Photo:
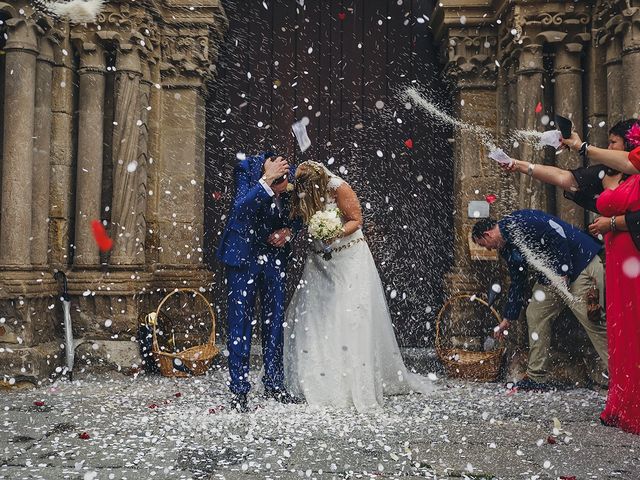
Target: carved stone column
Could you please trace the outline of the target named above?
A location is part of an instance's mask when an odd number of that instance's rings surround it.
[[[135,200],[136,224],[137,229],[135,233],[136,237],[136,254],[140,263],[145,263],[146,214],[147,206],[146,207],[147,195],[148,171],[150,156],[150,146],[153,142],[150,138],[150,130],[157,113],[151,116],[152,105],[151,107],[152,86],[150,62],[150,58],[145,58],[142,64],[142,77],[140,83],[139,101],[140,111],[140,120],[137,156],[137,171],[138,176],[137,189]]]
[[[33,155],[34,143],[33,139],[35,106],[36,78],[36,60],[38,53],[38,28],[32,21],[21,18],[7,19],[8,37],[5,48],[6,55],[5,72],[4,131],[2,189],[2,209],[0,233],[0,264],[14,268],[27,268],[30,264],[31,246]]]
[[[554,71],[555,85],[554,94],[555,112],[566,117],[570,117],[578,134],[583,138],[583,102],[581,56],[583,46],[578,43],[563,43],[557,45],[555,56]],[[584,227],[585,220],[584,215],[584,210],[571,201],[565,198],[561,189],[556,189],[556,213],[562,219],[580,228]],[[564,169],[571,169],[582,166],[579,156],[564,152],[557,156],[557,165]]]
[[[640,116],[640,88],[638,88],[638,78],[640,78],[640,8],[636,7],[623,10],[622,15],[625,21],[624,25],[625,29],[622,39],[622,68],[623,88],[622,92],[623,104],[622,110],[624,118],[636,118]]]
[[[52,96],[52,76],[54,59],[53,46],[49,37],[43,37],[40,42],[40,53],[37,60],[35,107],[34,145],[33,164],[33,190],[31,261],[34,266],[45,266],[48,262],[49,222],[50,176],[51,130],[52,112],[51,108]]]
[[[159,217],[156,237],[158,254],[157,275],[168,275],[174,269],[204,269],[202,250],[203,244],[204,200],[205,122],[205,81],[212,73],[211,65],[216,56],[210,49],[203,29],[194,29],[190,31],[172,31],[163,38],[161,71],[162,75],[162,93],[161,158],[158,166],[157,205],[158,212],[170,212]]]
[[[70,263],[69,251],[72,237],[70,230],[73,223],[73,213],[74,167],[76,123],[74,119],[76,98],[75,89],[71,88],[76,82],[76,75],[73,54],[73,49],[69,36],[68,25],[60,25],[61,38],[59,45],[54,49],[55,63],[53,70],[52,103],[51,156],[50,162],[51,178],[56,180],[50,183],[50,214],[49,245],[51,250],[49,258],[51,265],[57,268],[63,268]]]
[[[136,46],[124,44],[117,50],[116,65],[115,96],[115,117],[113,135],[113,192],[112,217],[112,236],[114,244],[110,259],[110,265],[142,265],[144,260],[143,239],[139,238],[137,224],[140,214],[144,214],[144,210],[138,210],[140,203],[138,199],[141,186],[145,182],[141,179],[144,166],[139,172],[138,157],[141,121],[140,89],[142,70],[139,51]]]
[[[515,123],[519,130],[537,130],[539,126],[538,119],[535,109],[539,102],[543,101],[541,86],[543,82],[544,69],[543,60],[543,50],[541,44],[532,43],[522,48],[519,53],[518,59],[519,65],[516,71],[517,83],[516,88],[517,92],[516,113]],[[524,175],[519,178],[517,193],[517,207],[522,208],[528,208],[548,210],[548,203],[545,189],[530,177]],[[520,143],[519,154],[521,159],[535,163],[542,163],[544,156],[540,150],[535,150],[533,146],[528,143]]]
[[[588,141],[595,145],[603,147],[607,145],[608,120],[607,107],[607,100],[609,96],[607,89],[607,69],[602,67],[606,64],[606,47],[600,46],[594,41],[589,46],[586,53],[585,81],[584,83],[586,90],[587,123],[592,127],[588,134]],[[606,96],[603,92],[607,92]]]
[[[479,294],[487,291],[493,281],[499,280],[497,258],[492,254],[479,256],[470,240],[471,229],[478,219],[469,214],[469,202],[484,200],[486,195],[498,193],[499,200],[491,206],[491,218],[500,216],[493,210],[508,202],[508,195],[503,195],[500,189],[500,170],[487,155],[492,143],[497,144],[498,127],[497,70],[497,32],[489,25],[484,25],[481,15],[473,18],[474,25],[459,25],[459,11],[445,7],[436,9],[432,25],[443,48],[442,60],[446,65],[446,73],[455,86],[452,104],[456,111],[455,115],[460,121],[484,129],[487,133],[483,135],[477,135],[463,127],[455,130],[453,135],[454,209],[454,265],[447,277],[448,296],[459,294]],[[482,349],[481,333],[475,319],[470,318],[470,309],[462,309],[457,304],[448,319],[448,340],[457,346],[464,345],[472,349]],[[508,88],[508,81],[503,77],[501,89]]]
[[[622,49],[621,40],[616,37],[610,37],[606,42],[606,54],[607,96],[608,125],[611,127],[617,122],[623,119],[623,86],[622,63]]]
[[[74,266],[79,267],[99,266],[100,262],[100,254],[92,235],[91,221],[101,219],[101,194],[103,159],[103,128],[104,114],[105,74],[106,64],[104,51],[100,44],[89,41],[77,41],[80,50],[79,87],[78,148],[76,182],[75,241]]]

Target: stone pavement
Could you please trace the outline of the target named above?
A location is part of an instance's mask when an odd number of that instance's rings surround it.
[[[206,377],[191,379],[109,376],[56,383],[34,390],[0,392],[0,479],[217,479],[238,480],[261,479],[425,478],[440,479],[464,478],[473,479],[640,479],[640,438],[599,424],[597,416],[604,403],[604,394],[582,389],[552,393],[511,393],[499,384],[480,384],[441,380],[439,390],[428,398],[417,395],[388,398],[382,410],[366,414],[305,406],[284,406],[262,399],[257,393],[252,396],[253,413],[241,414],[228,411],[224,371],[216,370]]]

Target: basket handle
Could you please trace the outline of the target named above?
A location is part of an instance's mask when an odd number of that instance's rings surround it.
[[[444,313],[454,300],[463,298],[472,301],[476,301],[488,307],[491,312],[497,320],[498,326],[502,320],[500,315],[488,302],[481,298],[476,295],[458,294],[451,297],[443,306],[440,310],[436,318],[436,337],[435,342],[436,350],[441,349],[441,338],[440,327],[441,319]]]
[[[152,329],[152,347],[153,351],[159,351],[159,347],[157,338],[158,316],[163,305],[173,294],[180,292],[188,292],[201,297],[206,302],[212,321],[212,327],[209,342],[215,345],[215,314],[208,299],[198,291],[190,288],[177,288],[166,295],[159,304],[156,311],[156,320],[153,324]]]

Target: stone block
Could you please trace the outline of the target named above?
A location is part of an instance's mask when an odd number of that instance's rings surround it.
[[[139,296],[132,295],[109,295],[93,294],[72,297],[71,315],[74,335],[77,338],[92,338],[105,340],[112,339],[128,339],[135,336],[141,315],[149,313],[142,308],[144,304]]]
[[[78,373],[98,373],[115,370],[128,375],[132,375],[141,372],[142,359],[139,352],[139,347],[137,341],[125,340],[120,341],[91,339],[85,341],[76,347],[75,354],[75,358],[74,371]]]
[[[25,347],[12,345],[0,344],[0,380],[8,384],[24,382],[29,382],[34,384],[38,384],[43,380],[62,371],[62,365],[64,357],[61,341],[50,341],[52,342],[42,343],[36,346]]]
[[[55,300],[52,296],[44,298],[36,298],[9,300],[0,300],[0,343],[12,344],[30,347],[39,343],[48,342],[54,337],[59,320],[56,314]]]

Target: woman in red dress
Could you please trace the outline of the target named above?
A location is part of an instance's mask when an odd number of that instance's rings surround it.
[[[606,307],[609,355],[609,387],[606,405],[600,417],[601,421],[606,425],[614,426],[635,434],[640,434],[640,253],[634,244],[630,232],[617,230],[613,219],[610,230],[605,235],[606,267]],[[640,208],[640,175],[633,175],[614,189],[605,189],[596,201],[597,209],[605,217],[615,217]]]

